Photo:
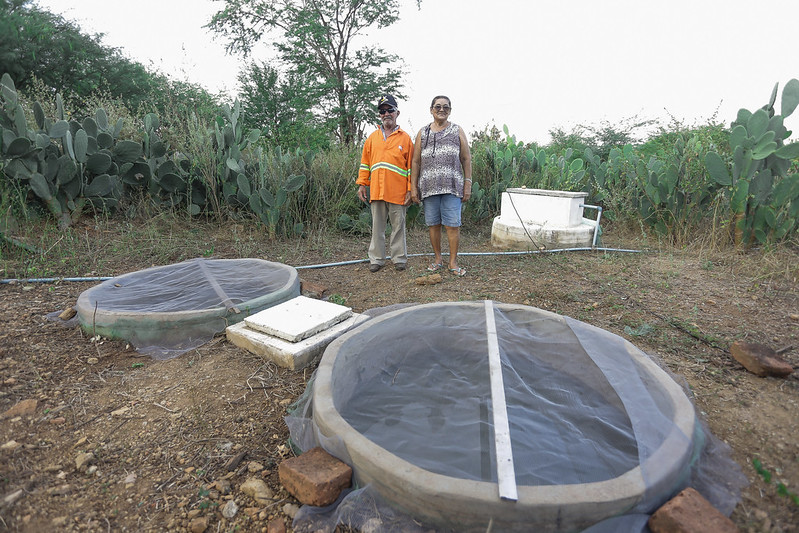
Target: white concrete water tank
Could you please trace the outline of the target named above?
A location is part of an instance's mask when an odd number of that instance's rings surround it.
[[[500,215],[493,220],[491,243],[496,248],[520,250],[573,248],[592,247],[597,222],[583,217],[583,206],[588,195],[584,192],[555,191],[539,189],[511,188],[502,193]]]

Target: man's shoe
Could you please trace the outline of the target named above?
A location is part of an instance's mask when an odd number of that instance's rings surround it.
[[[378,271],[382,268],[383,265],[377,264],[370,264],[369,269],[370,272],[374,273]]]
[[[398,263],[400,264],[395,264],[394,267],[396,271],[402,271],[406,270],[406,264],[404,263]]]

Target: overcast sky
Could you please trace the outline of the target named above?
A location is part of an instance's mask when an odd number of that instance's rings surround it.
[[[775,0],[759,4],[734,0],[424,0],[419,11],[414,0],[401,0],[400,22],[384,30],[373,30],[368,37],[405,60],[405,100],[400,101],[400,124],[413,134],[430,121],[429,106],[433,95],[446,94],[453,100],[452,120],[470,132],[488,125],[507,125],[518,140],[548,142],[551,128],[570,130],[577,124],[599,125],[604,120],[616,125],[630,116],[667,122],[669,114],[687,125],[705,123],[717,112],[718,119],[728,125],[741,107],[753,110],[767,103],[775,82],[783,86],[790,78],[799,78],[799,61],[791,44],[799,14],[799,0]],[[241,58],[224,55],[224,42],[201,28],[224,3],[209,0],[88,0],[36,0],[41,7],[79,23],[85,33],[105,33],[104,44],[124,49],[128,56],[175,78],[200,83],[212,92],[235,93]],[[799,128],[799,119],[792,115],[786,123],[790,130]],[[256,51],[256,58],[269,54],[265,45]]]

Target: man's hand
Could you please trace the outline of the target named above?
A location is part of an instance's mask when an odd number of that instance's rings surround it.
[[[365,203],[368,203],[368,199],[366,193],[366,188],[364,185],[360,185],[357,192],[357,195],[360,200]]]

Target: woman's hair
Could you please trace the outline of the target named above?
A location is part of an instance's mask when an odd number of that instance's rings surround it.
[[[431,103],[431,109],[435,104],[436,100],[441,99],[446,99],[448,104],[450,107],[452,106],[450,98],[446,96],[442,95],[439,95],[434,97]]]

